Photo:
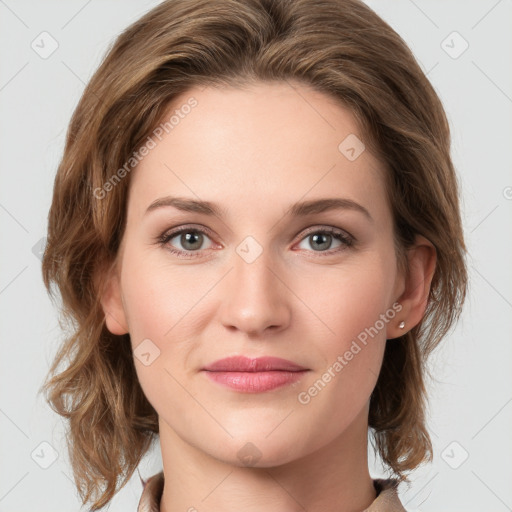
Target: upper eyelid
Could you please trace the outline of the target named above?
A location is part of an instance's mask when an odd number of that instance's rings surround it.
[[[315,225],[309,228],[306,228],[305,233],[307,234],[315,232],[320,232],[324,231],[329,232],[340,232],[350,238],[355,239],[355,237],[345,229],[334,227],[336,226],[319,225]]]
[[[173,237],[185,231],[191,231],[203,232],[207,234],[214,235],[213,231],[208,228],[204,226],[192,225],[182,225],[167,229],[160,234],[160,238],[166,237],[173,236]]]

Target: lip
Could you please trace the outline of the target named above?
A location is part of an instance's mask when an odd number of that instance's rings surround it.
[[[253,359],[242,356],[233,356],[216,361],[201,369],[207,377],[220,384],[241,392],[256,393],[267,391],[293,383],[301,379],[305,373],[309,370],[291,361],[275,357],[261,357]]]
[[[243,356],[234,356],[218,360],[211,364],[201,369],[208,371],[223,372],[254,372],[277,371],[287,371],[294,372],[307,370],[307,369],[291,361],[275,357],[268,357],[250,358]]]

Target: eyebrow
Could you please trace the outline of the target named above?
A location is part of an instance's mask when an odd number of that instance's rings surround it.
[[[374,220],[368,210],[357,202],[347,198],[324,198],[321,199],[298,202],[290,206],[286,211],[284,216],[290,216],[301,217],[333,210],[351,210],[360,212],[372,222]],[[157,209],[165,207],[173,207],[181,211],[198,213],[210,216],[216,216],[222,218],[227,214],[226,210],[211,202],[178,197],[167,196],[157,199],[150,204],[145,213],[146,214]]]

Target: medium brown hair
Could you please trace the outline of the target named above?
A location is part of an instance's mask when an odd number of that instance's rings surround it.
[[[124,231],[130,173],[118,181],[100,198],[98,192],[128,160],[161,121],[173,99],[193,86],[239,86],[260,81],[291,81],[312,87],[349,108],[360,124],[364,143],[375,150],[386,167],[386,184],[394,221],[395,244],[400,267],[406,269],[404,254],[418,233],[433,243],[438,257],[423,320],[406,334],[387,343],[382,369],[370,401],[369,425],[374,433],[375,447],[394,474],[407,481],[406,472],[432,458],[432,446],[425,422],[425,377],[427,357],[454,324],[460,314],[467,287],[466,251],[459,209],[458,184],[451,159],[449,126],[441,101],[405,43],[394,30],[361,1],[352,0],[165,0],[120,34],[85,89],[70,122],[64,152],[55,181],[43,267],[44,283],[53,296],[55,284],[62,299],[62,316],[70,322],[71,332],[59,349],[44,385],[51,408],[69,420],[67,442],[76,484],[84,503],[92,501],[94,510],[107,504],[127,482],[158,433],[158,415],[146,398],[137,379],[129,335],[115,336],[107,330],[100,301],[101,277],[114,260]]]

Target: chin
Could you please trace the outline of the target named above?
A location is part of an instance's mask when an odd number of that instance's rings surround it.
[[[277,424],[268,429],[260,423],[259,425],[252,425],[252,428],[242,429],[235,431],[230,431],[233,437],[227,435],[206,436],[201,439],[211,439],[208,445],[201,442],[195,446],[213,457],[227,464],[239,467],[258,467],[263,468],[277,466],[288,463],[300,456],[296,447],[301,445],[298,439],[294,439],[291,431],[282,429],[281,435],[268,434]]]

